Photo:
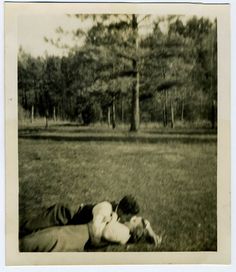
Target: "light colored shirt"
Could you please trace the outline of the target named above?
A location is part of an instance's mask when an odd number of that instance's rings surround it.
[[[110,202],[104,201],[95,205],[92,211],[93,217],[91,229],[92,229],[92,235],[91,240],[94,245],[98,245],[100,243],[103,232],[106,225],[111,221],[112,217],[112,206]]]
[[[128,241],[130,237],[130,232],[129,228],[125,225],[119,222],[118,221],[118,216],[117,214],[113,212],[111,221],[106,225],[103,231],[103,233],[102,235],[107,241],[114,242],[121,244],[126,244]]]
[[[113,212],[111,203],[105,201],[98,204],[94,207],[92,212],[93,214],[93,220],[91,226],[92,231],[92,235],[91,240],[94,245],[99,245],[101,238],[105,238],[107,241],[114,242],[122,244],[126,244],[130,237],[130,232],[129,228],[125,225],[118,222],[118,217],[117,213]]]

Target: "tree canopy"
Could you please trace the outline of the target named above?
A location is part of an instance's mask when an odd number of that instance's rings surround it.
[[[92,22],[90,28],[85,30],[80,27],[72,32],[75,39],[84,39],[81,47],[71,48],[67,57],[50,56],[34,58],[20,47],[18,57],[18,85],[19,103],[25,111],[40,117],[47,116],[56,119],[75,121],[86,124],[93,122],[109,122],[112,118],[112,127],[116,128],[116,122],[130,123],[130,131],[138,131],[140,122],[163,122],[164,127],[170,123],[173,128],[175,120],[188,121],[209,120],[214,128],[216,123],[217,87],[217,22],[204,18],[193,17],[185,20],[178,16],[154,17],[150,15],[125,14],[101,15],[83,15],[77,14],[78,22],[88,20]],[[56,31],[58,37],[55,41],[45,36],[45,42],[50,42],[55,46],[60,47],[67,46],[60,43],[60,36],[66,35],[64,29],[59,25]],[[145,32],[142,27],[149,29]]]

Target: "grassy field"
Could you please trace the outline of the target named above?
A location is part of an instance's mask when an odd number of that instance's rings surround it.
[[[68,203],[75,207],[81,202],[85,203],[96,202],[103,200],[116,200],[128,193],[136,195],[141,207],[141,214],[151,221],[154,231],[163,233],[163,241],[158,251],[213,251],[217,249],[217,217],[216,213],[217,179],[217,140],[216,133],[206,129],[174,129],[146,128],[135,134],[128,133],[126,128],[120,128],[116,131],[112,131],[104,127],[82,127],[71,124],[56,124],[46,130],[38,126],[23,126],[19,128],[19,213],[21,219],[26,215],[34,214],[42,208],[47,207],[57,202]],[[138,251],[154,250],[151,245],[140,244],[131,247],[110,246],[102,250],[113,251],[121,251],[125,250]]]

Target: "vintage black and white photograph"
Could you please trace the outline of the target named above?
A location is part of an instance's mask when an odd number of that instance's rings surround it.
[[[168,12],[120,12],[80,12],[61,12],[57,14],[23,14],[17,17],[17,121],[18,191],[18,252],[121,252],[125,253],[140,252],[218,252],[217,192],[217,163],[219,159],[217,150],[219,105],[218,86],[218,19],[216,14],[208,13]]]

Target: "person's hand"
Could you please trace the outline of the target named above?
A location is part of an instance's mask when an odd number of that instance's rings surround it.
[[[148,235],[152,240],[155,246],[156,247],[160,245],[162,241],[162,235],[157,235],[153,230],[149,221],[145,219],[144,221],[145,223],[146,230],[148,234]]]
[[[154,239],[155,247],[160,246],[160,245],[162,242],[162,235],[156,235]]]
[[[118,216],[116,212],[112,212],[111,217],[110,223],[111,222],[119,221],[118,220]]]

